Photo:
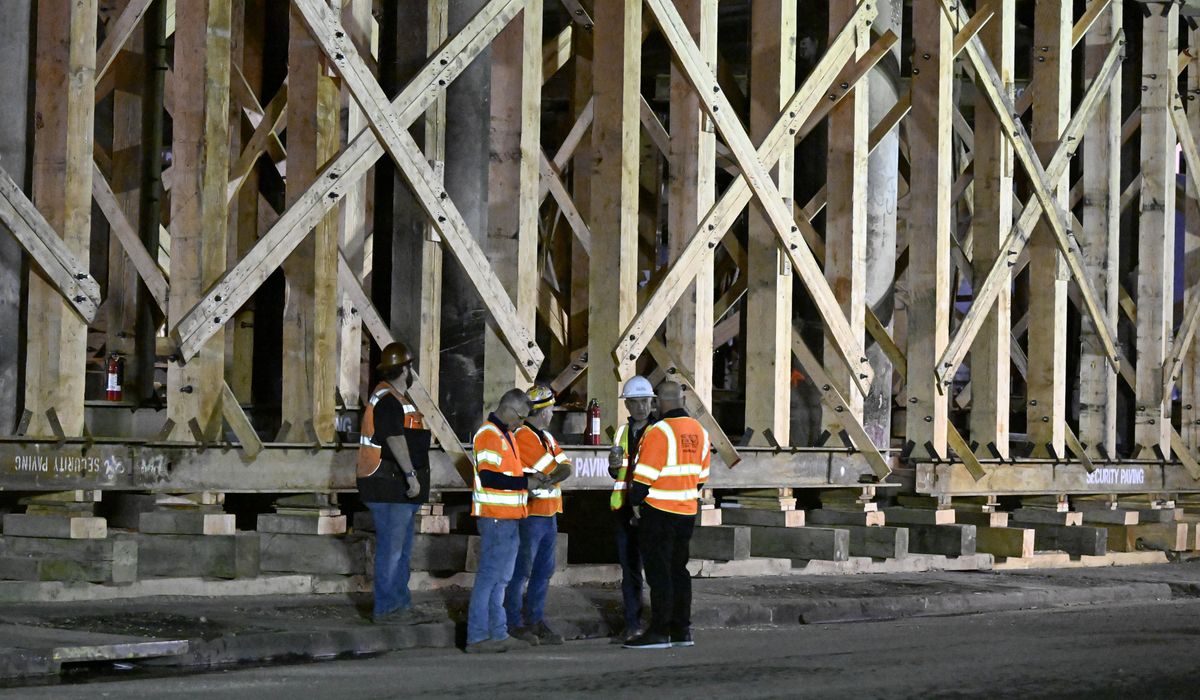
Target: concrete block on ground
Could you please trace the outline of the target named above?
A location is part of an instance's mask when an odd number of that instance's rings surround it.
[[[1179,522],[1165,522],[1161,523],[1147,523],[1125,526],[1108,526],[1107,546],[1109,550],[1117,552],[1129,552],[1147,550],[1164,551],[1186,551],[1194,546],[1194,542],[1189,543],[1189,527],[1187,523]]]
[[[469,540],[478,539],[470,536],[453,534],[447,535],[428,535],[416,534],[414,538],[410,567],[413,571],[456,572],[467,571]]]
[[[849,556],[867,557],[879,559],[903,558],[909,554],[909,536],[907,528],[887,526],[859,526],[855,525],[843,527],[849,534]]]
[[[816,525],[838,526],[842,525],[879,527],[884,525],[886,521],[886,516],[884,511],[843,510],[823,508],[809,511],[806,516],[807,522]]]
[[[941,525],[952,524],[956,522],[956,511],[949,509],[931,509],[900,507],[884,508],[887,522],[893,525]]]
[[[790,559],[782,558],[752,557],[735,561],[716,561],[708,559],[696,558],[691,559],[688,564],[688,569],[692,576],[698,578],[712,578],[783,575],[790,574],[792,570],[792,563]]]
[[[372,558],[373,548],[369,545],[367,536],[358,534],[339,536],[260,532],[261,544],[261,569],[266,572],[343,575],[365,574],[373,570]]]
[[[139,578],[187,578],[192,577],[230,579],[256,578],[260,572],[260,534],[253,532],[240,532],[230,536],[151,534],[142,533],[137,536],[139,553],[138,562]]]
[[[1035,530],[1035,545],[1037,550],[1042,551],[1059,550],[1074,556],[1088,555],[1093,556],[1106,554],[1107,550],[1108,531],[1104,527],[1070,526],[1031,523],[1030,527]]]
[[[196,535],[219,536],[233,536],[236,532],[236,518],[233,514],[188,508],[170,508],[146,512],[140,515],[138,530],[146,534]]]
[[[1031,557],[1035,551],[1035,530],[1027,528],[989,527],[976,527],[976,551],[991,554],[997,557],[1014,558]]]
[[[301,535],[341,535],[346,533],[347,528],[345,515],[331,516],[323,516],[285,515],[273,513],[262,513],[257,516],[256,530],[261,533],[267,533]]]
[[[1030,508],[1022,507],[1013,511],[1011,515],[1011,521],[1016,524],[1042,524],[1064,526],[1077,526],[1082,524],[1083,513],[1076,511],[1060,511],[1048,508]]]
[[[970,524],[978,527],[999,528],[1006,528],[1009,524],[1009,513],[1005,512],[984,512],[976,508],[972,510],[956,510],[956,518],[955,523],[960,524]]]
[[[773,527],[804,527],[806,520],[806,513],[800,510],[782,511],[770,511],[742,508],[734,508],[726,509],[722,508],[716,511],[722,513],[722,524]]]
[[[84,581],[98,583],[125,584],[137,580],[138,547],[134,538],[121,536],[103,539],[79,540],[15,537],[0,537],[0,579],[34,581],[58,581],[67,582]]]
[[[1128,510],[1096,509],[1087,509],[1080,511],[1083,523],[1096,524],[1135,525],[1139,523],[1140,520],[1138,511]]]
[[[955,524],[941,525],[917,525],[908,525],[909,533],[909,551],[914,553],[937,554],[953,557],[974,555],[977,551],[976,526]]]
[[[9,513],[3,516],[3,534],[7,536],[70,539],[104,539],[107,535],[107,523],[105,518],[92,516],[76,517],[18,514]]]
[[[751,527],[751,555],[794,559],[844,561],[849,558],[849,534],[848,530],[805,526],[800,528]]]
[[[702,559],[724,561],[744,560],[750,558],[750,527],[724,525],[713,527],[698,527],[694,529],[690,546],[690,554],[693,559]]]

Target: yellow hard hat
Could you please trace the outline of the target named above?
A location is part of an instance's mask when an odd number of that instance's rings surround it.
[[[547,407],[555,405],[555,399],[554,392],[548,387],[539,385],[535,385],[526,392],[531,404],[531,410],[537,411]]]

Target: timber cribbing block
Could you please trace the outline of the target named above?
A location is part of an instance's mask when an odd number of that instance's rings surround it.
[[[201,508],[166,508],[142,513],[139,518],[139,532],[146,534],[227,536],[236,534],[236,515],[224,513],[220,506]]]
[[[771,527],[804,527],[806,520],[805,512],[800,510],[782,511],[771,511],[743,508],[723,508],[718,510],[721,514],[723,525],[741,525]]]
[[[884,508],[886,521],[894,525],[944,525],[956,523],[956,511],[949,509],[935,509],[900,507]]]
[[[1060,511],[1048,508],[1037,508],[1021,507],[1012,512],[1011,520],[1018,524],[1043,524],[1063,526],[1077,526],[1082,524],[1083,513],[1076,511]]]
[[[852,526],[843,527],[849,534],[849,555],[877,559],[898,559],[906,557],[909,552],[909,532],[907,527],[873,526]]]
[[[417,571],[446,572],[462,572],[467,570],[468,536],[455,534],[443,535],[431,535],[415,534],[410,564],[411,569]],[[374,549],[374,538],[370,541],[372,554]]]
[[[842,525],[855,526],[871,526],[876,527],[883,526],[887,520],[884,511],[854,511],[823,508],[810,511],[807,516],[807,520],[812,524],[838,526]]]
[[[1099,556],[1107,553],[1107,545],[1108,531],[1102,527],[1053,525],[1036,523],[1029,526],[1035,530],[1035,546],[1038,551],[1061,550],[1073,556]]]
[[[1186,513],[1183,508],[1137,508],[1133,510],[1139,515],[1138,523],[1168,523],[1176,521]]]
[[[132,537],[116,536],[104,539],[76,540],[8,536],[0,538],[0,579],[35,581],[81,581],[120,584],[136,581],[138,572],[138,545]]]
[[[956,517],[955,522],[958,524],[970,524],[981,528],[985,527],[990,528],[1006,528],[1009,524],[1009,513],[1005,512],[986,512],[977,509],[973,510],[956,510]]]
[[[992,554],[997,557],[1018,558],[1032,557],[1035,551],[1035,530],[1026,528],[989,527],[976,527],[976,552]]]
[[[105,518],[88,516],[76,517],[49,515],[10,514],[3,516],[3,533],[7,536],[68,539],[104,539],[107,535],[107,523]]]
[[[948,524],[950,525],[909,525],[909,551],[914,553],[937,554],[954,557],[976,555],[976,526],[970,525]]]
[[[1138,511],[1129,510],[1089,509],[1080,511],[1082,514],[1082,519],[1083,523],[1098,524],[1131,525],[1139,524],[1140,518]]]
[[[1188,539],[1188,523],[1147,523],[1125,526],[1111,526],[1107,528],[1108,535],[1107,546],[1111,551],[1128,552],[1143,550],[1174,551],[1186,551],[1191,549]]]
[[[846,561],[849,557],[849,532],[844,529],[806,527],[797,528],[751,527],[751,556],[757,556],[812,560]]]
[[[368,536],[361,534],[338,536],[260,532],[261,544],[261,567],[264,572],[343,575],[360,575],[372,570],[371,549],[368,544]]]
[[[240,532],[230,536],[151,534],[142,533],[137,536],[139,554],[138,559],[138,578],[171,578],[194,577],[230,579],[252,578],[257,577],[260,571],[260,545],[258,532]]]
[[[698,527],[693,530],[689,554],[692,558],[725,561],[743,560],[750,557],[751,534],[749,526],[730,526],[725,525],[716,527]]]
[[[274,513],[262,513],[257,516],[256,530],[261,533],[267,533],[301,535],[318,535],[323,536],[344,534],[347,528],[345,515],[330,516],[326,515],[286,515]]]

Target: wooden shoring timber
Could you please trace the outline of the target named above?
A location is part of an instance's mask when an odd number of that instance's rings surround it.
[[[247,457],[252,460],[260,454],[264,446],[262,442],[248,417],[245,413],[232,389],[226,381],[222,381],[221,388],[221,415],[237,437]]]
[[[430,396],[439,396],[441,360],[443,251],[437,226],[431,221],[426,221],[424,241],[422,245],[421,284],[418,366],[420,373],[427,378],[425,388]],[[447,95],[443,90],[430,105],[425,114],[424,133],[426,154],[432,161],[444,163],[446,159],[447,107]],[[449,0],[426,0],[426,54],[433,57],[447,40],[449,28]],[[444,167],[436,171],[444,180]]]
[[[153,0],[131,0],[124,8],[116,20],[107,26],[104,40],[97,51],[94,78],[95,89],[99,93],[96,97],[97,102],[108,94],[116,83],[106,80],[114,61],[149,9]],[[103,83],[108,89],[100,88]]]
[[[709,121],[700,106],[700,99],[677,65],[673,63],[670,76],[671,128],[668,145],[670,176],[668,184],[667,238],[669,255],[673,258],[683,250],[716,197],[715,135],[707,127]],[[697,399],[707,405],[711,404],[713,383],[714,257],[707,255],[692,283],[665,324],[666,345],[690,376]],[[718,9],[716,0],[676,0],[676,6],[708,67],[713,69],[717,62],[717,31]],[[641,101],[643,114],[646,106],[644,99]]]
[[[581,246],[590,256],[591,250],[591,232],[567,190],[562,178],[562,173],[547,156],[543,150],[540,154],[540,167],[541,181],[553,196],[569,226]]]
[[[594,100],[590,100],[580,113],[554,157],[549,161],[561,178],[562,174],[584,137],[590,129],[594,115]],[[539,204],[543,202],[550,193],[550,182],[544,176],[539,185]]]
[[[1083,191],[1082,226],[1078,235],[1083,253],[1085,268],[1090,278],[1097,281],[1097,290],[1101,293],[1109,328],[1117,328],[1121,192],[1120,186],[1121,114],[1121,80],[1115,79],[1108,93],[1101,96],[1084,138],[1082,185]],[[1090,457],[1116,453],[1117,376],[1108,370],[1091,318],[1083,318],[1080,326],[1079,437]],[[1111,43],[1118,37],[1122,27],[1122,0],[1097,0],[1088,8],[1108,8],[1097,18],[1094,31],[1087,32],[1084,53],[1085,83],[1099,78]]]
[[[753,191],[744,173],[733,181],[705,217],[688,247],[682,251],[644,307],[626,327],[612,353],[621,364],[630,365],[637,359],[674,306],[701,265],[753,197]],[[757,154],[740,152],[739,158],[756,161],[756,172],[773,166],[793,142],[794,133],[824,96],[826,88],[838,73],[854,49],[857,22],[869,22],[874,13],[864,3],[856,16],[830,45],[805,82],[788,101],[787,107],[762,143]],[[782,238],[790,256],[815,262],[797,227],[795,231],[788,230]],[[705,95],[713,94],[718,109],[710,114],[722,115],[720,119],[732,133],[734,127],[745,137],[740,124],[729,124],[727,106],[722,113],[722,95],[702,86],[699,92]],[[694,54],[695,45],[676,31],[673,46],[691,45]],[[679,16],[657,0],[649,0],[657,4],[659,15]],[[864,392],[869,385],[859,376],[856,387]],[[703,76],[703,68],[692,67],[689,76]],[[828,288],[823,279],[815,279],[813,286]],[[761,185],[777,192],[773,184],[765,184]],[[706,99],[705,106],[709,111],[712,107]],[[818,270],[809,277],[820,276]],[[839,310],[834,310],[841,318],[845,321]]]
[[[1040,198],[1049,194],[1040,183],[1062,176],[1076,150],[1082,142],[1083,131],[1118,71],[1123,39],[1117,39],[1111,46],[1102,69],[1089,88],[1067,127],[1056,151],[1044,169],[1039,161],[1030,166],[1031,160],[1037,160],[1023,127],[1012,119],[1011,112],[1004,112],[1002,95],[992,89],[986,92],[1001,104],[992,108],[1001,120],[1006,136],[1014,146],[1018,159],[1026,169],[1037,172],[1035,197],[1025,205],[1001,247],[1005,254],[999,258],[982,283],[974,289],[974,301],[952,339],[937,361],[940,386],[951,379],[965,356],[1000,290],[1007,285],[1011,266],[1024,248],[1035,223],[1042,217],[1044,210]],[[1094,308],[1086,299],[1096,300],[1090,290],[1091,285],[1082,276],[1074,251],[1068,248],[1067,262],[1084,295],[1085,308]],[[1111,329],[1102,326],[1098,338],[1103,346],[1109,363],[1116,366],[1115,349],[1111,343]],[[968,44],[968,53],[974,60],[987,65],[991,75],[996,75],[989,58],[972,44]],[[1056,210],[1050,220],[1061,222],[1062,212]],[[1066,234],[1061,227],[1055,226],[1055,239],[1060,241],[1058,233]],[[1103,317],[1097,314],[1091,318],[1103,321]],[[996,82],[989,79],[986,85],[995,86]]]
[[[516,323],[529,331],[529,342],[533,342],[537,311],[538,261],[538,193],[540,170],[540,148],[542,0],[525,0],[522,13],[505,27],[492,44],[488,179],[487,261],[515,306]],[[530,372],[493,325],[484,328],[484,358],[483,397],[485,405],[495,405],[506,391],[535,379],[536,367]]]
[[[939,357],[946,343],[949,330],[950,294],[950,251],[953,213],[950,206],[952,113],[952,36],[950,24],[933,4],[923,3],[913,7],[914,49],[915,55],[912,88],[912,110],[908,130],[912,161],[907,226],[910,238],[907,279],[910,292],[907,333],[909,357]],[[935,458],[946,457],[948,404],[933,368],[926,362],[909,363],[907,379],[906,436],[913,445],[912,453]]]
[[[155,302],[163,314],[167,314],[169,286],[161,268],[146,249],[134,228],[125,215],[98,165],[94,165],[92,179],[92,195],[96,203],[108,221],[112,232],[120,243]]]
[[[1178,449],[1173,441],[1173,450],[1179,452],[1180,448],[1200,449],[1200,338],[1194,335],[1182,352],[1182,365],[1178,367],[1181,404],[1180,422],[1182,435]],[[1200,299],[1200,265],[1188,263],[1200,256],[1200,174],[1189,161],[1187,167],[1187,178],[1194,186],[1185,189],[1183,210],[1185,223],[1183,240],[1184,270],[1184,307],[1190,310]],[[1196,96],[1200,93],[1200,65],[1193,63],[1188,69],[1185,84],[1189,102],[1195,103]],[[1200,108],[1193,107],[1187,115],[1190,135],[1200,134]],[[1200,26],[1189,31],[1187,43],[1190,47],[1200,46]],[[1182,130],[1177,126],[1181,139],[1185,137]],[[1177,346],[1172,346],[1173,353]]]
[[[1185,356],[1191,347],[1197,328],[1200,324],[1200,299],[1191,297],[1185,307],[1184,319],[1172,342],[1169,338],[1166,347],[1170,349],[1163,363],[1162,375],[1162,402],[1169,404],[1175,382],[1178,380]],[[1170,113],[1174,130],[1184,157],[1187,168],[1189,189],[1188,194],[1191,198],[1200,199],[1200,180],[1195,175],[1200,172],[1200,154],[1179,93],[1174,91]],[[1172,233],[1175,221],[1171,216]],[[1169,405],[1165,407],[1169,415],[1170,409]]]
[[[1027,411],[1027,438],[1034,446],[1034,457],[1064,455],[1064,427],[1066,423],[1067,295],[1067,277],[1063,256],[1058,253],[1049,223],[1044,216],[1029,240],[1029,293],[1037,312],[1031,314],[1028,332]],[[1073,2],[1069,0],[1044,0],[1036,5],[1034,36],[1038,59],[1033,63],[1033,72],[1039,79],[1039,96],[1033,112],[1031,136],[1037,157],[1044,163],[1056,151],[1071,110],[1071,61],[1070,34]],[[1070,172],[1065,171],[1060,176],[1046,181],[1051,190],[1055,211],[1068,209]]]
[[[422,414],[434,437],[451,459],[456,470],[468,486],[474,484],[473,463],[421,378],[414,371],[412,384],[408,388],[408,395]],[[339,284],[343,294],[349,297],[367,330],[381,349],[396,340],[385,321],[366,294],[343,254],[339,254]]]
[[[287,125],[287,85],[285,82],[264,109],[263,115],[251,136],[247,141],[237,161],[231,170],[231,175],[228,187],[228,198],[232,202],[251,173],[261,156],[267,149],[268,142],[283,132]],[[285,157],[287,152],[281,152]]]
[[[268,116],[267,110],[262,106],[238,63],[234,63],[234,68],[231,78],[231,97],[239,107],[238,111],[251,127],[257,129],[262,120]],[[275,163],[283,162],[285,148],[278,133],[272,131],[267,134],[265,149]],[[281,169],[281,175],[285,173]]]
[[[975,279],[983,279],[1002,253],[1000,246],[1013,221],[1013,149],[1004,136],[999,122],[989,109],[976,110],[974,130],[974,211],[971,226],[973,237],[970,258]],[[971,396],[970,433],[983,451],[990,442],[1004,459],[1009,455],[1010,334],[1011,296],[1010,284],[1004,284],[1000,290],[971,351]],[[1011,99],[1013,92],[1015,37],[1015,0],[995,0],[989,7],[992,20],[982,33],[982,42],[996,63],[1006,94]]]
[[[566,65],[573,55],[573,35],[574,29],[573,25],[567,25],[556,35],[543,44],[542,53],[542,84],[546,83]]]
[[[813,299],[840,358],[850,369],[850,375],[860,393],[869,393],[873,372],[863,350],[862,331],[851,328],[812,254],[799,232],[799,227],[810,226],[805,222],[796,222],[755,150],[753,143],[732,108],[675,8],[665,0],[644,0],[663,33],[679,66],[703,99],[702,104],[730,148],[745,179],[760,205],[771,221],[772,227]],[[857,34],[857,25],[871,22],[877,13],[872,3],[861,4],[848,26]],[[616,355],[623,366],[629,366],[628,356]]]
[[[867,207],[861,204],[867,200],[869,117],[868,81],[862,81],[849,91],[829,115],[828,127],[826,233],[824,264],[825,276],[851,326],[857,330],[865,324],[866,282]],[[845,367],[832,365],[826,370],[833,384],[848,402],[841,409],[827,405],[823,421],[830,433],[837,434],[844,428],[852,432],[858,428],[845,425],[852,421],[861,424],[863,413],[863,396],[851,390],[853,383]],[[855,0],[835,0],[829,4],[831,38],[844,20],[852,16],[855,9]],[[855,59],[862,60],[868,51],[870,28],[860,24]],[[823,357],[829,357],[837,350],[826,340]]]
[[[648,349],[655,361],[668,377],[683,384],[688,391],[688,407],[690,412],[706,429],[718,455],[723,459],[727,467],[731,469],[741,461],[738,451],[709,410],[706,402],[701,398],[696,390],[693,377],[663,343],[656,338],[649,344]]]
[[[308,192],[287,210],[246,256],[224,275],[216,285],[186,313],[173,329],[181,356],[189,360],[218,328],[213,318],[225,318],[236,312],[295,248],[312,226],[324,216],[385,152],[372,131],[364,130],[353,137],[339,156],[323,170]],[[451,38],[391,103],[399,109],[388,122],[398,130],[414,122],[447,86],[489,45],[492,39],[521,9],[520,0],[492,0],[467,23],[463,31]],[[455,236],[446,239],[455,254],[470,262],[471,279],[481,291],[481,297],[491,310],[496,323],[507,329],[505,335],[522,339],[527,331],[511,327],[515,311],[505,295],[498,296],[487,291],[499,284],[488,270],[482,253],[474,243],[457,234],[464,230],[461,220],[452,221],[448,214],[438,214],[447,220],[436,222],[444,236],[450,230]],[[428,181],[418,177],[413,179],[423,192],[422,203],[435,204],[439,199],[424,183]],[[526,339],[513,344],[525,343],[527,360],[535,365],[541,352]],[[429,166],[422,162],[409,164],[416,174],[429,173]],[[414,158],[415,145],[407,138],[407,152]]]
[[[73,254],[64,241],[6,172],[0,167],[0,219],[43,273],[45,277],[86,323],[93,321],[101,303],[99,285],[82,262]]]
[[[1173,326],[1174,285],[1176,134],[1172,122],[1172,104],[1175,94],[1174,64],[1178,40],[1178,6],[1171,4],[1151,13],[1143,21],[1140,159],[1142,180],[1138,233],[1136,367],[1137,386],[1135,396],[1134,441],[1141,456],[1157,447],[1165,454],[1170,450],[1170,396],[1164,397],[1163,371]]]

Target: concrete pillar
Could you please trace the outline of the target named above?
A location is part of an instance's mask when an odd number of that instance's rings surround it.
[[[0,165],[28,194],[29,186],[27,169],[29,94],[31,36],[31,0],[7,0],[4,4],[4,21],[0,23],[0,65],[4,65],[6,76],[0,83]],[[19,414],[20,381],[19,370],[24,336],[20,329],[23,254],[15,238],[6,229],[0,236],[0,400],[0,435],[11,434]]]

